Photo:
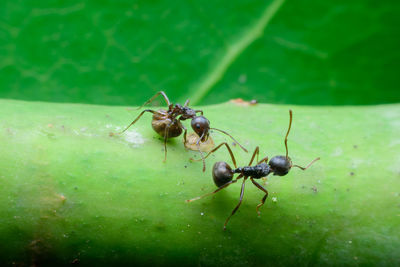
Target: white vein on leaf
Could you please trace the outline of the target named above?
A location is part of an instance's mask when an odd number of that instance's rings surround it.
[[[285,2],[285,0],[273,0],[265,9],[260,18],[239,37],[228,46],[225,52],[219,60],[201,80],[193,89],[188,91],[193,93],[191,97],[191,104],[196,104],[203,99],[218,81],[220,81],[228,69],[243,52],[256,40],[261,37],[266,28],[271,20]]]

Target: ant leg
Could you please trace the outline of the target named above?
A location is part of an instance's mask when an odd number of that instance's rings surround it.
[[[184,107],[187,107],[189,104],[190,100],[188,99],[187,99],[184,104]]]
[[[169,130],[171,123],[167,125],[165,129],[164,136],[164,145],[165,157],[163,162],[166,162],[167,154],[167,142]]]
[[[134,120],[122,131],[116,134],[121,134],[125,132],[128,128],[138,121],[142,115],[146,112],[149,112],[153,114],[157,112],[154,111],[149,109],[142,111],[138,117]],[[114,134],[115,133],[110,133],[110,136],[113,136]]]
[[[238,180],[239,179],[243,177],[243,175],[241,174],[234,180],[230,181],[225,184],[221,186],[217,189],[214,191],[210,193],[205,194],[201,196],[193,198],[194,199],[186,200],[187,203],[192,202],[203,198],[216,193],[232,184],[237,182]]]
[[[224,131],[216,128],[209,128],[212,130],[216,130],[225,134],[229,136],[235,143],[239,145],[242,149],[243,150],[246,152],[248,152],[248,150],[241,145],[238,141],[234,139],[231,135]]]
[[[202,115],[203,115],[203,111],[201,110],[195,110],[195,114],[196,113],[200,112],[201,114]]]
[[[268,156],[265,157],[259,161],[258,161],[257,165],[262,163],[263,162],[268,163]]]
[[[162,95],[168,106],[168,107],[172,105],[171,104],[167,96],[164,91],[160,91],[158,92],[151,98],[147,101],[141,106],[136,109],[139,109],[146,105],[150,103],[156,98],[160,95]]]
[[[321,159],[319,157],[315,159],[305,167],[302,167],[298,165],[292,165],[292,167],[297,167],[303,170],[305,170],[310,167],[313,163]]]
[[[242,202],[243,196],[244,195],[245,183],[247,179],[247,177],[245,177],[242,184],[240,196],[239,202],[232,212],[231,214],[226,220],[224,224],[223,230],[226,230],[226,226],[231,217],[233,216],[240,206]]]
[[[262,163],[263,162],[268,163],[268,156],[265,157],[259,161],[258,160],[257,165]],[[263,177],[262,179],[264,183],[265,186],[267,179],[267,178],[268,177]]]
[[[258,161],[257,165],[262,163],[263,162],[268,163],[268,156],[265,157],[259,161]],[[262,179],[264,183],[265,186],[267,179],[267,178],[268,177],[263,177]]]
[[[265,194],[261,201],[261,203],[257,205],[256,210],[259,216],[260,216],[259,208],[263,205],[264,205],[265,201],[268,196],[268,192],[265,188],[255,181],[254,182],[253,178],[250,178],[250,179],[254,185],[264,192],[265,192]]]
[[[205,163],[205,159],[203,154],[200,148],[200,142],[204,136],[204,132],[199,138],[197,142],[196,143],[197,148],[201,156],[201,157],[203,164],[203,172],[205,172],[206,168]]]
[[[184,137],[183,135],[184,139],[184,146],[187,151],[189,149],[186,147],[187,137],[187,129],[178,119],[179,125],[179,127],[183,129],[184,131]]]
[[[233,163],[235,167],[236,168],[237,168],[236,161],[231,149],[230,149],[229,145],[225,142],[223,143],[222,143],[216,147],[205,156],[204,159],[205,159],[212,153],[216,152],[220,147],[224,145],[226,146],[231,157]],[[190,158],[190,160],[195,161],[200,161],[197,159]]]
[[[258,157],[259,151],[259,147],[257,146],[254,151],[251,159],[248,165],[251,166],[256,155],[257,155],[257,159]]]

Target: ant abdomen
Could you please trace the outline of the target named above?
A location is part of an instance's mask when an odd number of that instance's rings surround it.
[[[219,187],[231,181],[232,181],[234,173],[234,172],[230,166],[225,162],[216,162],[213,167],[212,175],[213,177],[214,183],[215,183],[217,187]]]
[[[183,130],[177,122],[178,121],[172,121],[169,117],[169,113],[165,110],[161,109],[159,110],[153,114],[152,125],[153,130],[163,137],[167,134],[167,138],[172,138],[177,137],[182,134]],[[169,127],[166,132],[166,129],[169,124]]]
[[[271,158],[268,164],[269,164],[274,175],[283,176],[287,174],[291,168],[292,167],[292,163],[289,157],[283,156],[276,156],[272,158]]]

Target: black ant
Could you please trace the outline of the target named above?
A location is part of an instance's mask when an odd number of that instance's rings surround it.
[[[298,165],[294,165],[288,155],[287,137],[288,137],[291,127],[292,121],[292,112],[290,109],[289,111],[290,116],[289,127],[285,138],[286,156],[274,156],[268,163],[268,156],[258,161],[259,147],[256,147],[248,166],[237,168],[234,156],[228,144],[226,143],[222,143],[206,155],[205,159],[212,153],[218,150],[221,146],[225,145],[228,150],[235,168],[234,170],[225,162],[216,162],[213,167],[212,173],[214,182],[218,188],[213,192],[185,201],[187,202],[191,202],[216,193],[243,178],[239,202],[225,222],[223,229],[225,230],[228,222],[241,205],[244,193],[245,183],[248,178],[250,178],[251,182],[259,189],[265,193],[264,197],[261,199],[261,203],[257,205],[256,210],[259,216],[260,215],[259,208],[264,204],[266,199],[268,196],[268,191],[253,179],[259,179],[268,176],[271,172],[273,175],[284,176],[289,172],[292,167],[297,167],[303,170],[305,170],[311,166],[315,162],[321,158],[315,158],[307,167],[302,167]],[[251,166],[255,157],[256,155],[258,163],[254,166]],[[239,174],[233,181],[233,178],[235,173]]]
[[[167,148],[166,144],[168,139],[180,136],[184,130],[184,144],[186,144],[187,128],[180,122],[191,118],[191,126],[194,131],[199,137],[196,143],[197,148],[203,161],[203,171],[205,171],[205,165],[203,153],[200,149],[200,142],[204,142],[208,140],[210,130],[216,130],[225,134],[232,138],[232,140],[236,143],[246,152],[248,151],[236,141],[231,135],[226,132],[216,128],[210,128],[210,123],[208,119],[203,116],[203,110],[195,110],[189,107],[189,99],[185,101],[184,106],[177,104],[172,104],[165,93],[166,92],[160,91],[138,108],[139,109],[153,101],[157,96],[162,95],[168,106],[168,110],[160,109],[156,111],[149,109],[143,110],[136,119],[133,120],[120,134],[124,133],[127,129],[137,122],[145,112],[149,112],[153,114],[152,123],[152,129],[164,138],[164,149],[165,153],[164,162],[166,161],[167,155]],[[115,133],[110,133],[111,137]],[[199,116],[196,114],[198,113],[202,114]]]

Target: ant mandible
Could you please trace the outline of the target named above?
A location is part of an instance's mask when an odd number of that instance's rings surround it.
[[[213,192],[185,201],[187,202],[191,202],[216,193],[243,178],[239,202],[225,222],[223,229],[225,230],[228,222],[239,208],[242,202],[245,186],[245,182],[249,179],[259,189],[265,193],[264,197],[261,199],[261,203],[257,205],[256,210],[259,216],[260,215],[259,208],[264,204],[266,199],[268,196],[268,191],[261,185],[254,180],[266,177],[271,173],[278,176],[286,176],[292,167],[297,167],[303,170],[305,170],[311,166],[314,162],[320,159],[319,157],[315,159],[305,167],[302,167],[298,165],[293,165],[288,153],[287,139],[291,128],[292,120],[292,111],[289,110],[290,119],[289,123],[289,127],[285,138],[286,156],[279,155],[274,157],[268,162],[268,156],[258,161],[259,147],[256,147],[248,166],[237,168],[236,161],[231,149],[227,143],[222,143],[206,155],[205,159],[212,153],[218,150],[221,146],[225,145],[230,155],[235,168],[233,169],[225,162],[216,162],[213,167],[212,173],[214,182],[218,188]],[[258,163],[254,166],[251,166],[256,155]],[[233,178],[234,174],[239,174],[234,181]]]
[[[120,134],[124,133],[129,128],[138,121],[145,112],[149,112],[153,114],[152,123],[152,129],[164,138],[164,149],[165,153],[164,162],[166,161],[167,155],[167,148],[166,144],[168,139],[180,136],[184,130],[184,144],[186,144],[187,128],[180,122],[191,118],[191,126],[194,131],[199,137],[196,143],[197,148],[203,161],[203,171],[205,171],[205,163],[203,154],[200,148],[200,142],[205,142],[209,137],[209,130],[215,130],[221,132],[227,135],[246,152],[248,151],[234,139],[231,135],[226,132],[216,128],[210,128],[210,123],[208,119],[203,116],[203,110],[195,110],[189,107],[189,99],[185,101],[184,106],[177,104],[172,104],[165,93],[166,92],[160,91],[138,108],[139,109],[151,102],[160,95],[164,98],[168,106],[168,110],[162,109],[155,111],[150,109],[146,109],[141,112],[138,117],[131,122]],[[202,114],[199,116],[196,114],[198,113]],[[110,135],[114,135],[112,132]]]

